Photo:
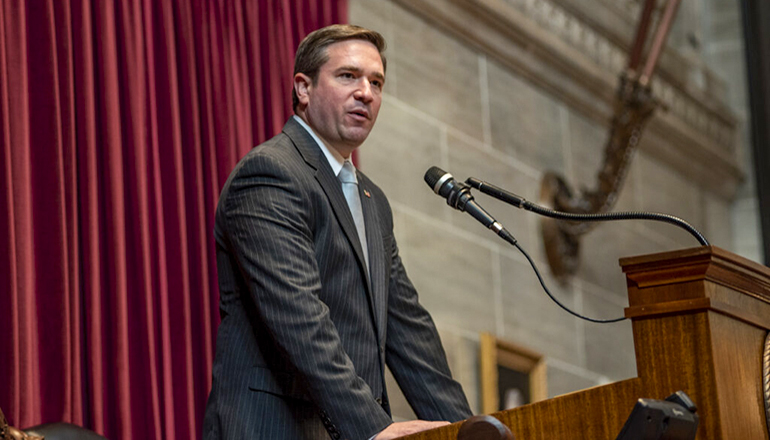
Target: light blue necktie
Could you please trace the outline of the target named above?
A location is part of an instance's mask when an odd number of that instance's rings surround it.
[[[342,168],[338,175],[338,179],[341,181],[344,194],[348,205],[355,223],[360,243],[363,251],[367,274],[369,270],[368,250],[364,220],[361,201],[358,189],[358,184],[354,166],[349,160],[345,160]]]

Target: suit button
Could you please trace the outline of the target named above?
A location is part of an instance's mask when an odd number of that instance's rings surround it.
[[[375,399],[376,403],[380,405],[382,405],[383,401],[382,399],[378,397],[378,398]]]

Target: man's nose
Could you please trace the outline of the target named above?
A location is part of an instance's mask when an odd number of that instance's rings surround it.
[[[372,101],[374,97],[372,88],[374,88],[368,79],[362,78],[356,91],[354,95],[355,98],[367,103]]]

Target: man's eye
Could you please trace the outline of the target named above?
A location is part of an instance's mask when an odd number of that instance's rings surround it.
[[[372,85],[377,88],[380,89],[382,88],[382,82],[376,80],[371,82]]]
[[[351,73],[349,72],[345,72],[340,74],[340,77],[346,79],[353,79],[354,77],[355,76]]]

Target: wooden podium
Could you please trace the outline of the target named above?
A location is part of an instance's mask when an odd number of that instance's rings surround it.
[[[620,263],[627,278],[629,305],[624,315],[632,320],[638,377],[564,395],[513,409],[491,414],[510,428],[517,440],[553,440],[568,439],[615,440],[638,398],[664,399],[679,389],[685,391],[696,404],[700,422],[696,439],[702,440],[769,440],[762,390],[763,351],[770,324],[770,269],[716,247],[701,247],[678,251],[621,259]],[[445,427],[405,437],[411,440],[455,440],[462,422]]]

